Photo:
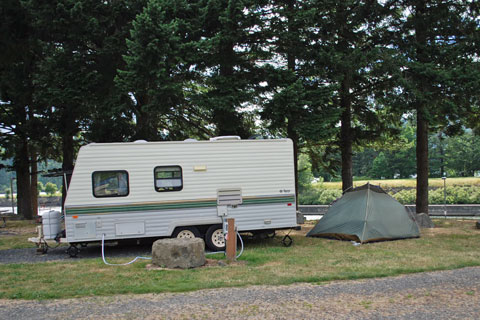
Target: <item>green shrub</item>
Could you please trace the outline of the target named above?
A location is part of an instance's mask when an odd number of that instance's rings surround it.
[[[480,192],[478,187],[453,186],[454,187],[447,187],[446,202],[448,204],[476,204],[480,203]],[[443,188],[439,188],[430,192],[429,199],[432,204],[444,204],[444,192]]]
[[[299,204],[304,205],[327,205],[342,195],[342,191],[333,189],[324,189],[320,187],[308,186],[310,187],[304,187],[299,194]]]
[[[338,198],[342,196],[342,192],[341,190],[323,189],[322,190],[318,199],[319,204],[325,204],[325,205],[329,204]]]
[[[414,189],[405,189],[395,193],[390,193],[396,200],[403,204],[411,204],[415,203],[416,195],[416,190]]]
[[[321,183],[320,185],[304,187],[299,195],[299,203],[305,205],[327,205],[342,195],[342,191],[337,189],[323,188]],[[447,186],[446,204],[480,204],[480,188],[477,186]],[[395,193],[394,191],[389,191],[390,195],[403,204],[415,204],[416,198],[416,189],[403,189]],[[441,186],[440,188],[433,188],[429,190],[429,204],[444,204],[444,190]]]
[[[453,186],[447,187],[446,202],[448,204],[480,204],[480,188],[472,186],[467,187],[463,186]],[[416,189],[405,189],[395,193],[389,193],[402,204],[414,204],[416,197]],[[444,204],[444,188],[436,188],[429,190],[429,204]]]

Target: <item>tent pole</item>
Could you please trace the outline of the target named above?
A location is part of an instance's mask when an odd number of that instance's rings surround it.
[[[367,183],[367,200],[365,212],[365,218],[362,235],[362,239],[360,239],[361,244],[362,243],[365,236],[366,226],[368,218],[368,209],[369,205],[370,189],[370,185],[371,184]]]

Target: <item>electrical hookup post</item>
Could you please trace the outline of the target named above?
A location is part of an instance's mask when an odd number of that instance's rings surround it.
[[[233,218],[229,218],[225,220],[227,225],[226,228],[227,231],[226,236],[226,252],[227,260],[230,261],[234,261],[236,260],[237,238],[236,232],[235,219]]]

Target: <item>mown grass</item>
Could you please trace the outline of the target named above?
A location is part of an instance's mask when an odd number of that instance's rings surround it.
[[[106,266],[100,259],[84,259],[32,264],[16,264],[0,265],[0,298],[45,299],[137,293],[176,292],[210,288],[256,285],[284,285],[299,282],[321,283],[330,281],[390,276],[424,271],[441,270],[480,265],[480,251],[477,246],[480,241],[480,230],[475,229],[473,221],[438,220],[436,229],[424,230],[421,238],[395,241],[390,241],[354,246],[349,242],[316,238],[307,238],[303,236],[311,225],[301,232],[295,232],[292,236],[295,242],[291,247],[286,248],[279,242],[280,238],[258,241],[247,241],[244,254],[240,259],[244,264],[223,267],[217,266],[186,270],[146,270],[147,262],[138,262],[132,265],[119,267]],[[124,262],[128,259],[112,259],[113,262]]]
[[[0,228],[0,250],[13,249],[19,249],[24,248],[35,247],[35,245],[27,240],[29,237],[33,237],[37,236],[36,229],[36,225],[34,221],[16,220],[7,220],[7,228]]]
[[[384,187],[395,188],[416,188],[416,179],[386,179],[384,180],[362,180],[354,181],[354,187],[360,186],[365,184],[368,182],[375,185],[379,185]],[[447,186],[480,186],[480,178],[476,177],[461,177],[457,178],[447,178]],[[324,188],[329,189],[341,189],[342,182],[322,182],[324,183],[314,184],[315,185],[320,185]],[[443,180],[440,178],[429,178],[429,187],[443,187]]]

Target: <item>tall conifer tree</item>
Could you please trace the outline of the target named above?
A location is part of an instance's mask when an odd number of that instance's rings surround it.
[[[428,182],[429,172],[428,149],[428,135],[438,124],[445,129],[447,133],[453,133],[461,127],[464,120],[471,116],[472,108],[478,104],[480,76],[480,65],[478,61],[478,49],[480,44],[479,15],[479,4],[473,1],[456,1],[438,0],[432,1],[412,0],[410,1],[401,1],[400,15],[393,25],[399,27],[396,31],[395,46],[401,53],[399,84],[391,93],[391,103],[404,112],[414,112],[417,126],[416,133],[417,186],[416,209],[417,213],[428,213]]]
[[[346,190],[353,187],[353,147],[365,141],[372,141],[384,134],[391,128],[391,120],[386,117],[388,113],[375,103],[375,96],[390,86],[390,74],[394,71],[391,56],[392,50],[388,48],[390,33],[388,27],[388,21],[394,12],[387,1],[382,4],[378,1],[353,1],[313,0],[312,5],[315,9],[313,24],[309,26],[311,43],[309,47],[312,60],[311,67],[316,70],[317,76],[322,79],[332,90],[332,96],[331,107],[337,109],[341,114],[337,142],[341,155],[341,167],[342,189]]]

